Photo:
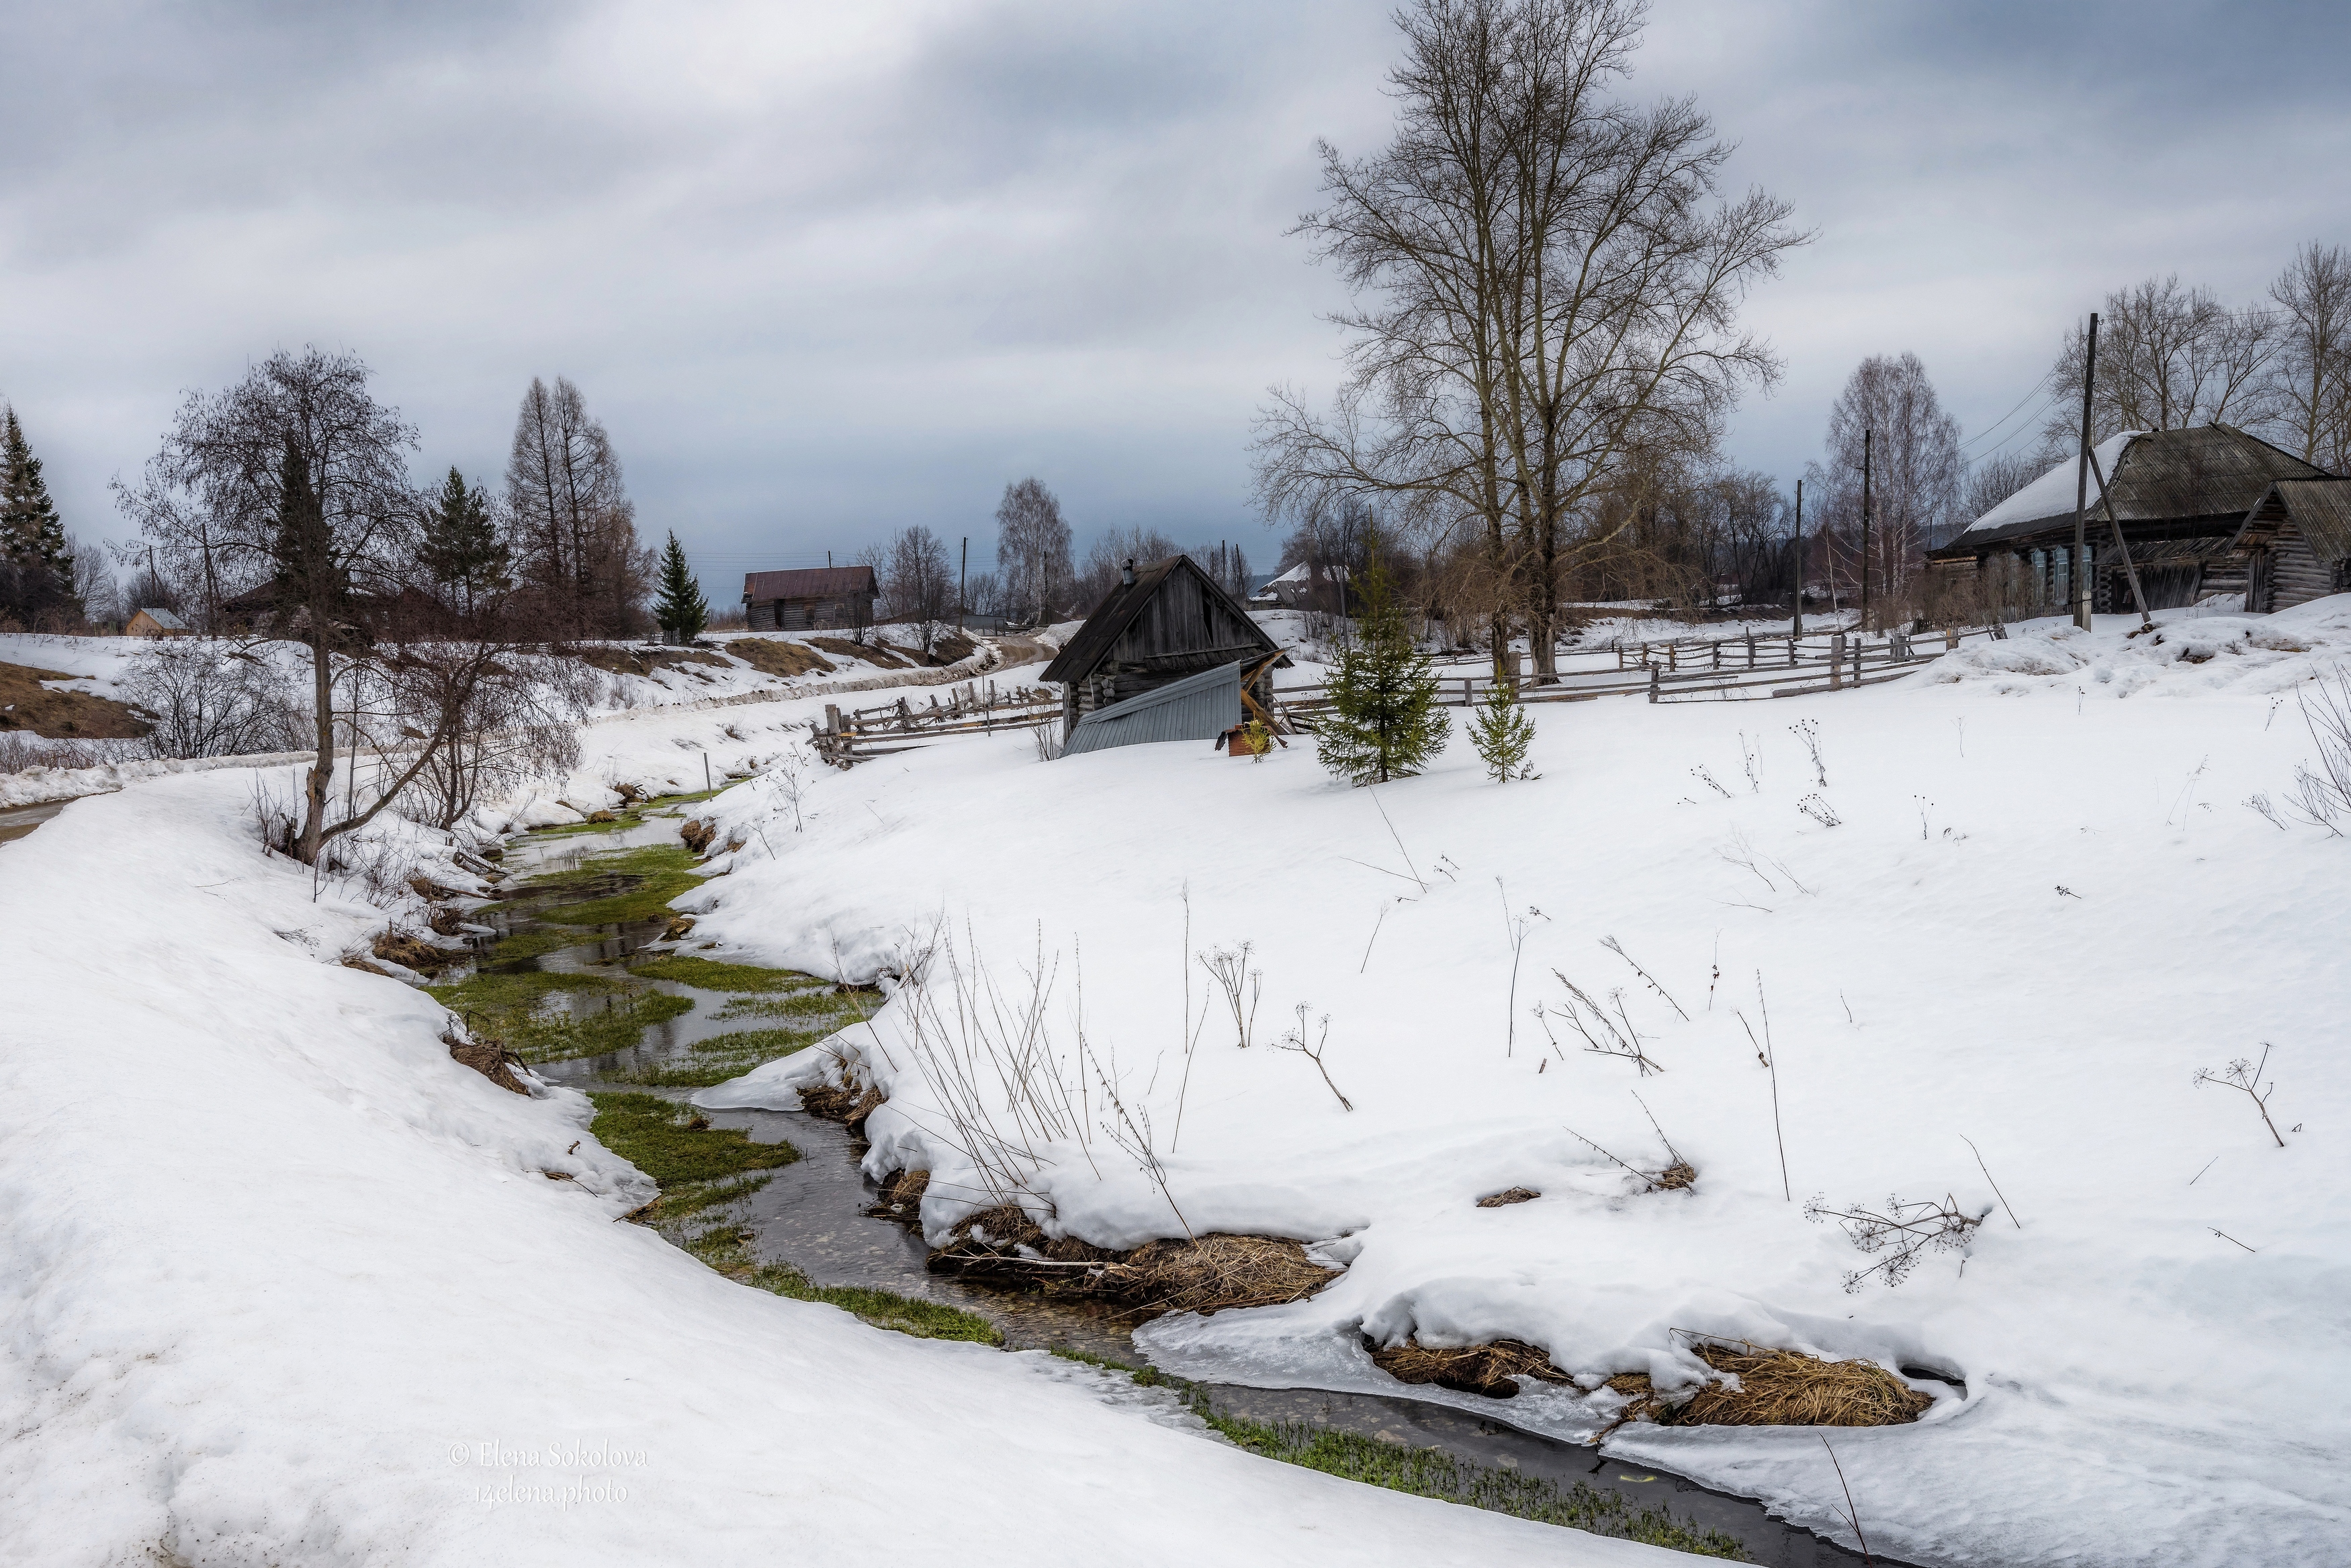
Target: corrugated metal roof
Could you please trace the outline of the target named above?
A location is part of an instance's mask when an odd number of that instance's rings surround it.
[[[2241,516],[2278,481],[2326,478],[2325,472],[2234,427],[2218,424],[2190,429],[2146,432],[2129,438],[2105,473],[2116,518],[2125,524]],[[2070,459],[1979,521],[1938,555],[1968,553],[1994,544],[2073,523],[2073,490],[2050,482],[2079,460]],[[2043,506],[2011,506],[2030,495],[2063,493],[2063,507],[2034,516],[2016,516],[2017,511],[2043,512]],[[2104,525],[2095,482],[2089,492],[2092,526]]]
[[[1212,741],[1243,719],[1238,662],[1188,677],[1082,716],[1067,740],[1064,756],[1142,742]]]
[[[747,601],[758,601],[837,597],[876,590],[875,575],[870,565],[842,567],[799,569],[747,573],[743,597]]]

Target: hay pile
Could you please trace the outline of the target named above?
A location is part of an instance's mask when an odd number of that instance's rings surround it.
[[[1511,1397],[1520,1391],[1519,1378],[1529,1377],[1558,1385],[1572,1380],[1552,1366],[1545,1350],[1520,1341],[1501,1338],[1489,1344],[1451,1348],[1426,1347],[1410,1338],[1399,1345],[1381,1348],[1365,1342],[1374,1364],[1402,1383],[1439,1386],[1495,1398]]]
[[[1718,1373],[1735,1376],[1736,1386],[1718,1378],[1686,1397],[1658,1396],[1646,1376],[1631,1375],[1610,1378],[1606,1386],[1628,1398],[1621,1420],[1648,1419],[1661,1425],[1865,1427],[1910,1423],[1932,1405],[1932,1400],[1875,1363],[1857,1359],[1833,1362],[1789,1350],[1772,1349],[1741,1341],[1693,1344],[1691,1350]]]

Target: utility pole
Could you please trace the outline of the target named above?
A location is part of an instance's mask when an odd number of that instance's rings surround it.
[[[1794,583],[1792,636],[1800,639],[1802,634],[1802,600],[1804,586],[1805,545],[1802,518],[1802,481],[1800,477],[1796,485],[1795,512],[1795,578]]]
[[[1862,499],[1859,565],[1860,585],[1858,631],[1865,636],[1869,628],[1870,602],[1869,583],[1871,505],[1874,430],[1865,428],[1864,484]]]
[[[2087,575],[2083,568],[2086,547],[2086,512],[2093,431],[2092,421],[2098,313],[2091,313],[2086,342],[2081,447],[2077,475],[2077,496],[2069,586],[2074,601],[2074,620],[2079,629],[2090,630],[2091,616]]]
[[[958,636],[963,633],[966,602],[965,589],[967,577],[968,556],[968,536],[962,536],[962,559],[958,578],[956,629]]]

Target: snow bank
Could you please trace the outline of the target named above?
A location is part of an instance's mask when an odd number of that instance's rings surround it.
[[[2267,616],[2203,608],[2156,612],[2157,630],[2144,633],[2137,616],[2097,616],[2090,631],[2080,630],[2065,618],[2043,618],[2011,625],[2006,640],[1971,640],[1928,667],[1925,679],[1935,683],[1987,683],[2001,696],[2045,691],[2120,699],[2148,691],[2184,697],[2230,691],[2250,693],[2285,693],[2351,660],[2351,595],[2336,595]]]
[[[1835,1435],[1876,1550],[1919,1563],[2333,1563],[2351,1529],[2351,1345],[2339,1304],[2351,1276],[2340,902],[2351,843],[2276,826],[2237,803],[2283,785],[2312,743],[2267,691],[2328,660],[2346,600],[2236,627],[2222,617],[2168,616],[2158,641],[2037,631],[1946,657],[1930,680],[1781,702],[1672,707],[1607,701],[1537,710],[1536,783],[1490,784],[1460,739],[1427,775],[1364,793],[1333,786],[1301,742],[1258,764],[1171,743],[1040,764],[1025,737],[980,737],[814,778],[798,834],[758,782],[715,803],[721,823],[768,832],[693,896],[700,937],[819,972],[907,975],[872,1026],[705,1094],[705,1105],[790,1104],[793,1082],[834,1059],[887,1087],[869,1168],[921,1164],[985,1189],[988,1172],[956,1129],[942,1050],[965,1047],[985,1098],[1007,1094],[959,1014],[954,975],[1019,1018],[1048,973],[1044,1050],[1092,1135],[1043,1145],[1027,1201],[1051,1227],[1113,1246],[1190,1229],[1260,1231],[1318,1241],[1348,1272],[1307,1303],[1154,1324],[1143,1341],[1175,1369],[1270,1385],[1386,1387],[1360,1339],[1532,1340],[1576,1375],[1695,1376],[1676,1329],[1888,1361],[1959,1381],[1917,1425]],[[1633,1428],[1610,1446],[1751,1496],[1833,1535],[1844,1497],[1813,1432]],[[1965,1254],[1932,1254],[1899,1288],[1840,1286],[1876,1260],[1803,1215],[1807,1197],[1875,1207],[1890,1192],[1986,1216]],[[1563,1018],[1564,977],[1624,1016],[1661,1073],[1588,1051]],[[2270,1042],[2282,1150],[2241,1095],[2191,1080]],[[1260,995],[1248,1049],[1199,958],[1246,943]],[[1608,1402],[1560,1394],[1480,1408],[1562,1436],[1593,1431]],[[1649,1192],[1574,1135],[1653,1170],[1667,1160],[1648,1112],[1700,1174],[1691,1192]],[[1102,1081],[1151,1126],[1165,1188],[1104,1129]],[[935,1180],[924,1216],[935,1233],[971,1205]],[[1282,1033],[1323,1042],[1323,1060],[1352,1113]],[[2074,688],[2166,693],[2166,701],[2081,702]],[[1476,1198],[1518,1184],[1541,1200],[1481,1210]],[[1816,776],[1799,723],[1818,735],[1827,782]]]
[[[1654,1551],[1372,1490],[1255,1459],[1134,1414],[1135,1393],[1040,1357],[904,1339],[726,1281],[619,1216],[646,1194],[643,1180],[587,1136],[588,1105],[567,1090],[518,1098],[453,1063],[439,1037],[447,1015],[419,991],[335,964],[384,918],[253,846],[244,825],[251,773],[223,771],[157,780],[78,804],[0,854],[0,1562],[66,1564],[852,1563],[875,1555],[969,1563],[1653,1563]],[[691,748],[729,746],[712,715],[682,714],[591,732],[584,773],[657,774]]]

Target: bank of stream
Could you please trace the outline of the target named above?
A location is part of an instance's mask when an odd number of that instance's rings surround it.
[[[845,1125],[799,1111],[690,1111],[684,1096],[852,1024],[879,997],[808,976],[714,960],[664,906],[695,877],[677,836],[691,798],[652,804],[605,831],[531,835],[509,844],[504,864],[513,892],[463,919],[476,960],[434,988],[477,1030],[505,1037],[544,1078],[589,1092],[600,1105],[599,1135],[664,1183],[664,1197],[638,1216],[729,1274],[791,1296],[834,1302],[879,1326],[938,1337],[976,1338],[1131,1373],[1242,1447],[1361,1480],[1712,1556],[1798,1568],[1862,1562],[1860,1555],[1770,1517],[1758,1503],[1510,1426],[1504,1399],[1492,1416],[1399,1397],[1176,1383],[1153,1371],[1131,1335],[1142,1318],[1104,1303],[1052,1298],[933,1272],[921,1234],[890,1217],[883,1192],[860,1169],[864,1146]],[[676,1186],[648,1162],[687,1146]],[[616,1135],[652,1139],[636,1155]]]

